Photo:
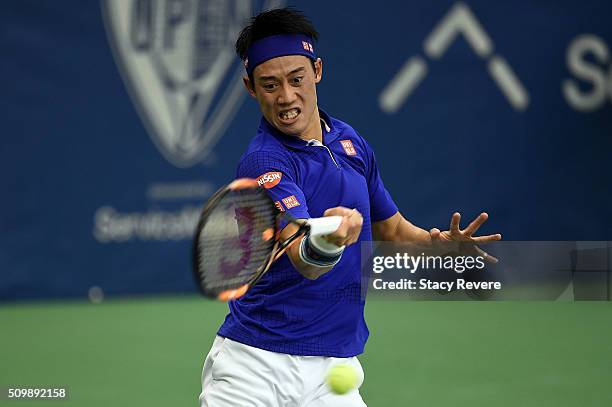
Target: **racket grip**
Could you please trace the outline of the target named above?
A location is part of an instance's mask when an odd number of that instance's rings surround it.
[[[344,250],[344,246],[340,247],[327,241],[323,236],[335,232],[342,222],[342,216],[328,216],[330,217],[312,218],[307,221],[310,227],[309,236],[309,240],[314,248],[320,252],[329,255],[336,255],[340,253]]]
[[[308,219],[307,223],[310,227],[310,236],[321,236],[329,234],[335,232],[341,224],[342,220],[342,216],[326,216],[328,217],[312,218]]]

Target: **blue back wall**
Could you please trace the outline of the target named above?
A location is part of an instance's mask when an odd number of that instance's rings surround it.
[[[85,296],[93,285],[110,295],[194,291],[190,270],[190,240],[197,209],[212,192],[232,179],[237,161],[252,137],[260,117],[257,104],[240,88],[241,65],[232,53],[232,42],[245,17],[281,1],[210,1],[112,0],[104,2],[9,0],[0,8],[0,74],[2,78],[0,172],[4,192],[0,201],[0,300]],[[318,88],[319,106],[355,127],[374,147],[385,183],[406,218],[425,228],[446,228],[453,211],[460,211],[466,220],[486,210],[491,218],[481,232],[501,232],[506,240],[608,240],[612,238],[612,23],[612,2],[575,0],[543,1],[390,1],[371,6],[346,0],[332,1],[289,2],[307,12],[321,33],[316,51],[324,62],[324,76]]]

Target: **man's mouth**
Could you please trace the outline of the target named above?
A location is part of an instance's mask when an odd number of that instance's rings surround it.
[[[301,112],[302,111],[298,108],[292,108],[294,109],[284,110],[280,112],[279,111],[278,117],[284,122],[292,122],[298,117]]]

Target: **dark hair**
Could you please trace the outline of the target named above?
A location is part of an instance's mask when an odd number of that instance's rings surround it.
[[[291,7],[286,7],[265,11],[251,18],[246,26],[241,31],[235,44],[236,53],[240,59],[244,61],[247,57],[247,53],[250,46],[255,42],[263,38],[275,35],[284,34],[302,34],[312,38],[313,42],[318,41],[318,33],[311,21],[307,19],[301,11]],[[254,84],[252,72],[249,76],[251,84]],[[311,60],[313,70],[316,71],[314,61]]]
[[[246,59],[248,50],[252,43],[263,38],[275,35],[284,34],[301,34],[311,37],[315,43],[318,39],[318,33],[311,22],[307,19],[301,11],[291,7],[282,8],[265,11],[250,19],[247,26],[242,29],[236,42],[235,47],[236,53],[242,60]]]

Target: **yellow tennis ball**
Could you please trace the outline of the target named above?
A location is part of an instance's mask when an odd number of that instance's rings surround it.
[[[345,394],[357,387],[358,381],[358,376],[356,370],[350,364],[337,364],[330,368],[327,374],[326,382],[332,392],[341,395]]]

